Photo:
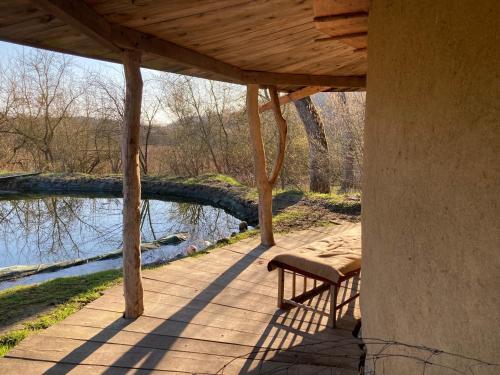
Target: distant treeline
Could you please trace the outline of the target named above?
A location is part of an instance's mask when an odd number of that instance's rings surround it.
[[[73,59],[54,53],[31,50],[17,56],[0,69],[0,170],[78,172],[97,174],[117,173],[121,170],[120,151],[120,139],[123,110],[124,86],[119,69],[114,74],[86,70],[76,65]],[[190,176],[214,172],[230,175],[247,184],[253,184],[253,162],[245,110],[244,87],[222,83],[147,71],[144,75],[143,109],[142,114],[141,169],[144,174]],[[345,168],[353,169],[354,186],[359,186],[363,145],[362,134],[364,119],[364,93],[325,93],[315,95],[314,101],[321,113],[328,142],[332,185],[338,184]],[[278,183],[279,187],[305,187],[308,183],[308,145],[306,133],[293,105],[288,104],[282,108],[289,127],[286,158]],[[274,160],[277,135],[272,113],[263,113],[262,118],[264,140],[269,160]]]

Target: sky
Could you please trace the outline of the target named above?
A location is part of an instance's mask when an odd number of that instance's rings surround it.
[[[86,69],[104,72],[117,76],[116,79],[122,79],[122,66],[119,64],[101,61],[93,59],[75,56],[71,56],[72,59],[77,66],[86,68]],[[0,41],[0,65],[5,65],[9,63],[9,60],[24,51],[37,50],[34,48]]]
[[[123,68],[121,64],[114,63],[76,56],[70,55],[65,55],[70,57],[73,65],[81,69],[82,72],[89,71],[101,73],[105,76],[122,84],[124,80],[123,73]],[[0,41],[0,66],[4,66],[9,65],[10,60],[20,54],[36,50],[36,48],[29,47],[11,43]],[[172,115],[162,110],[157,117],[157,123],[167,123],[172,121],[173,119]],[[144,83],[159,73],[153,70],[141,68]],[[193,78],[202,88],[208,80],[199,78]]]
[[[88,71],[97,72],[101,73],[107,77],[121,83],[124,81],[123,72],[123,68],[121,64],[114,63],[76,56],[70,55],[66,55],[71,57],[73,65],[82,69],[81,72]],[[9,65],[10,60],[22,53],[26,53],[37,50],[36,48],[0,41],[0,66],[5,66]],[[156,122],[163,123],[167,123],[173,120],[171,116],[163,110],[158,114]],[[158,72],[148,69],[141,69],[144,81]]]

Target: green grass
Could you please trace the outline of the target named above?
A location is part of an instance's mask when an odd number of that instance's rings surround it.
[[[0,293],[0,329],[17,324],[21,326],[0,336],[0,357],[4,356],[9,350],[20,342],[32,332],[47,328],[79,310],[85,305],[100,297],[104,290],[120,282],[122,274],[121,270],[110,270],[82,276],[56,279],[36,285],[12,288]]]
[[[199,184],[208,183],[206,184],[215,183],[226,183],[235,186],[239,187],[243,186],[242,184],[232,177],[226,175],[220,174],[205,174],[199,176],[187,178],[175,178],[176,181],[188,184]]]
[[[0,176],[5,175],[15,174],[22,173],[26,173],[22,171],[8,170],[0,170]]]
[[[333,192],[329,194],[307,192],[305,194],[308,199],[314,202],[322,202],[339,209],[343,210],[347,210],[355,206],[359,206],[360,202],[356,200],[349,200],[348,197],[355,196],[359,198],[362,196],[359,192],[352,192],[344,194],[343,193]]]
[[[258,192],[256,188],[249,188],[249,189],[244,196],[245,198],[245,199],[253,201],[258,201]]]
[[[291,222],[299,219],[303,217],[304,213],[302,210],[291,208],[289,208],[279,213],[273,217],[273,224],[276,226],[282,223],[287,222]]]

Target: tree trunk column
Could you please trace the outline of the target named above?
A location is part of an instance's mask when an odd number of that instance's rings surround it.
[[[141,275],[141,258],[140,245],[141,241],[140,228],[140,208],[141,190],[139,158],[140,124],[142,92],[143,84],[140,69],[141,51],[126,50],[123,54],[123,60],[126,83],[126,91],[124,125],[122,131],[122,140],[123,188],[123,270],[125,305],[124,318],[136,318],[143,313],[143,291]]]
[[[258,94],[259,86],[255,84],[249,84],[247,87],[247,110],[249,122],[250,136],[253,149],[254,167],[259,199],[258,209],[259,213],[259,220],[261,239],[261,243],[270,247],[275,244],[272,228],[272,186],[268,179],[267,173],[265,152],[262,140],[261,127],[258,108]]]
[[[255,84],[247,84],[247,111],[249,122],[250,136],[253,149],[255,175],[259,197],[259,202],[258,206],[261,241],[263,245],[271,246],[275,244],[272,227],[272,189],[278,177],[284,162],[286,145],[287,128],[287,124],[281,113],[278,94],[276,87],[270,87],[269,92],[275,119],[279,134],[279,138],[277,148],[277,155],[271,175],[268,177],[267,171],[265,150],[262,139],[261,124],[259,114],[258,97],[259,85]]]
[[[327,142],[322,121],[319,114],[310,97],[307,97],[294,102],[295,106],[304,125],[306,130],[309,147],[309,164],[310,186],[310,190],[314,192],[325,193],[330,193],[330,168]]]

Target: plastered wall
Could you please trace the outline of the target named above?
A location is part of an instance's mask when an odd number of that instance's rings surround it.
[[[364,337],[396,341],[417,346],[423,345],[459,355],[500,363],[500,1],[492,0],[432,1],[372,0],[369,21],[368,73],[363,186],[363,266],[361,300]],[[394,345],[385,351],[402,357],[391,356],[374,362],[370,359],[380,351],[381,345],[368,344],[368,366],[378,374],[457,374],[443,366],[462,369],[475,361],[446,353],[433,355],[424,372],[423,361],[410,357],[425,358],[431,353],[424,350]],[[482,365],[474,368],[474,374],[500,374],[500,367]]]

